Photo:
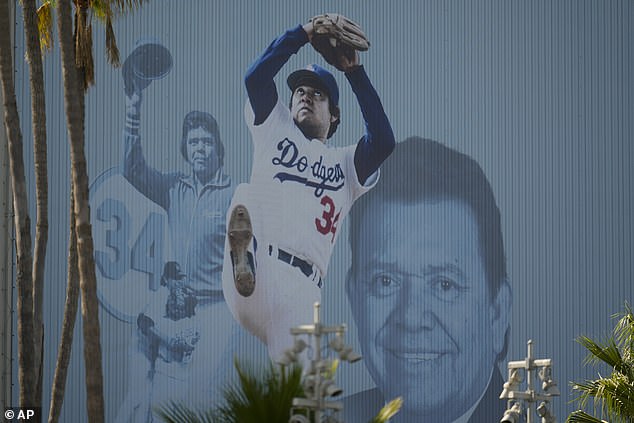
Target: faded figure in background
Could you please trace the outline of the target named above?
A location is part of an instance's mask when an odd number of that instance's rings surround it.
[[[223,379],[230,374],[236,336],[240,330],[227,307],[222,292],[221,274],[224,255],[225,217],[234,189],[229,177],[223,172],[224,148],[217,122],[211,114],[199,111],[188,112],[183,121],[182,138],[174,147],[191,167],[188,173],[176,172],[164,173],[149,166],[144,158],[140,129],[143,91],[152,79],[162,78],[161,70],[152,68],[166,62],[167,48],[152,42],[141,42],[127,59],[122,68],[125,87],[126,120],[123,135],[124,146],[123,175],[141,193],[166,211],[171,239],[172,260],[165,263],[158,300],[151,300],[146,309],[140,311],[136,324],[135,341],[130,354],[128,392],[116,418],[118,422],[145,422],[154,420],[151,409],[168,401],[182,401],[190,405],[207,404],[212,398]],[[151,139],[146,148],[154,147]]]
[[[491,187],[479,165],[471,158],[434,141],[413,137],[397,145],[392,157],[384,164],[381,179],[376,188],[362,198],[352,210],[350,237],[353,258],[346,287],[366,365],[377,387],[351,396],[345,402],[345,422],[366,422],[372,417],[369,413],[395,397],[403,396],[403,407],[392,422],[481,423],[498,421],[506,406],[498,397],[504,384],[498,366],[506,354],[512,296],[507,277],[500,216]]]

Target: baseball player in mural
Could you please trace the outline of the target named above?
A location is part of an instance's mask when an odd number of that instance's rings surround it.
[[[141,42],[125,61],[122,70],[125,88],[126,119],[123,137],[124,143],[123,176],[141,193],[166,211],[171,239],[172,260],[165,263],[161,283],[163,295],[139,314],[136,322],[138,342],[130,356],[129,392],[117,416],[117,421],[152,421],[151,407],[169,400],[209,401],[213,391],[231,370],[232,342],[239,330],[224,301],[221,284],[221,271],[224,255],[225,217],[234,190],[229,177],[223,172],[224,148],[217,122],[209,113],[198,111],[188,112],[183,120],[181,140],[173,146],[190,166],[190,172],[161,172],[149,166],[144,157],[139,127],[144,89],[158,72],[152,68],[165,60],[166,48],[154,42]]]
[[[394,153],[383,167],[381,180],[376,188],[355,205],[351,213],[350,238],[353,259],[346,286],[366,365],[377,387],[354,395],[344,402],[345,422],[367,422],[371,417],[370,412],[394,397],[403,396],[403,407],[393,422],[480,423],[499,421],[505,409],[505,402],[498,399],[504,382],[497,366],[506,356],[512,291],[508,285],[499,211],[491,187],[479,165],[471,158],[434,141],[413,137],[397,145]]]
[[[245,119],[252,135],[254,150],[254,159],[250,183],[238,186],[230,209],[223,275],[223,285],[226,301],[237,320],[267,345],[270,357],[275,360],[292,344],[289,328],[312,321],[313,303],[320,300],[320,290],[339,227],[354,201],[371,188],[377,181],[381,164],[393,150],[394,138],[392,130],[379,98],[359,60],[358,48],[362,50],[365,37],[357,26],[339,14],[312,18],[309,23],[292,28],[274,40],[264,52],[247,71],[245,82],[248,98],[245,109]],[[366,125],[366,132],[356,144],[341,148],[327,145],[340,122],[339,89],[333,75],[321,66],[314,64],[291,73],[287,79],[291,100],[280,98],[273,79],[290,57],[310,41],[317,50],[324,20],[348,32],[347,38],[354,38],[353,46],[326,51],[328,47],[341,41],[327,42],[326,50],[318,50],[331,64],[344,73],[356,97]]]

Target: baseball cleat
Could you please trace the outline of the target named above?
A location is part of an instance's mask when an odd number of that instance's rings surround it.
[[[255,286],[255,278],[254,271],[251,266],[247,249],[253,237],[251,221],[249,214],[245,206],[241,205],[237,205],[233,210],[230,218],[228,232],[233,268],[235,286],[239,294],[245,297],[249,296],[254,292]]]

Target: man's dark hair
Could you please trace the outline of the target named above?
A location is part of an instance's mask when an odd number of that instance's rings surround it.
[[[378,204],[398,201],[408,204],[415,204],[427,201],[450,200],[460,201],[469,206],[474,216],[478,227],[480,254],[484,264],[491,299],[495,298],[502,284],[507,278],[507,273],[500,214],[492,189],[484,173],[476,161],[466,155],[435,141],[418,137],[411,137],[397,144],[394,151],[381,167],[380,179],[376,186],[357,201],[351,211],[350,222],[350,241],[352,252],[352,272],[358,271],[356,257],[363,248],[360,244],[361,226],[362,218],[366,211]],[[384,221],[398,218],[399,211],[395,210],[394,214],[386,217]],[[506,354],[506,346],[499,357],[503,358]],[[412,222],[412,231],[416,231],[416,222]],[[386,223],[377,221],[378,226]]]
[[[336,117],[337,119],[333,122],[330,124],[327,136],[327,139],[331,138],[332,136],[336,131],[338,127],[341,122],[341,116],[340,109],[339,107],[332,104],[329,99],[329,110],[331,115]]]
[[[187,136],[189,132],[194,129],[201,128],[205,130],[211,134],[217,146],[217,151],[220,165],[224,165],[224,146],[221,139],[218,125],[214,117],[208,113],[200,111],[190,111],[185,117],[183,123],[181,146],[181,152],[186,161],[188,161],[187,154]]]

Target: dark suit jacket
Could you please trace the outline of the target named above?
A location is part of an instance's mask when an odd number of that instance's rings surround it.
[[[360,392],[344,399],[344,409],[342,413],[344,423],[368,423],[378,412],[384,406],[384,399],[378,389],[376,388],[369,390]],[[491,381],[484,395],[471,416],[468,423],[486,423],[499,422],[503,415],[506,408],[506,401],[498,399],[502,391],[504,381],[499,370],[496,368],[492,376]],[[414,421],[406,423],[436,423],[434,422],[425,422]]]

